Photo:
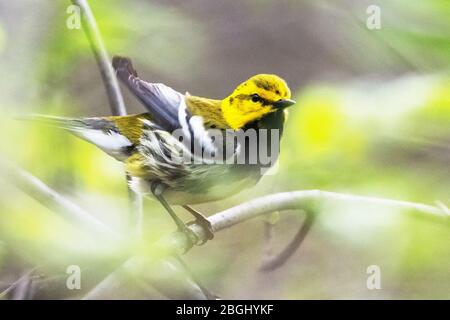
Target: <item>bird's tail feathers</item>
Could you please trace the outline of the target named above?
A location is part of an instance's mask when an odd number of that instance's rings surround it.
[[[78,131],[84,128],[89,128],[81,119],[64,117],[36,114],[30,114],[28,115],[23,115],[16,117],[17,120],[21,120],[30,121],[36,122],[71,131]]]
[[[120,133],[117,127],[113,121],[107,118],[69,118],[36,114],[32,114],[19,117],[20,120],[29,120],[38,122],[67,130],[76,136],[95,145],[110,155],[119,160],[123,160],[129,156],[129,148],[133,145],[127,137]]]

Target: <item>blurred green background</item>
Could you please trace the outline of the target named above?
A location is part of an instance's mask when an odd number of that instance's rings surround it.
[[[256,73],[275,73],[286,79],[298,103],[291,110],[282,145],[278,174],[264,177],[258,186],[227,200],[196,206],[208,215],[260,195],[289,190],[318,189],[426,203],[450,204],[450,2],[446,0],[325,1],[278,0],[213,1],[205,0],[90,0],[91,5],[109,53],[131,56],[142,78],[152,82],[162,82],[182,92],[218,98],[226,96],[238,83]],[[221,232],[209,244],[192,250],[186,257],[187,262],[208,288],[225,298],[284,299],[377,299],[450,298],[450,234],[448,226],[414,218],[381,208],[356,205],[336,205],[324,208],[303,245],[283,267],[271,273],[258,272],[263,249],[262,220],[253,220]],[[62,131],[15,120],[18,115],[37,113],[66,116],[94,116],[111,114],[102,82],[83,30],[66,28],[68,1],[0,0],[0,97],[1,157],[12,160],[117,230],[125,231],[128,220],[128,196],[121,164],[90,145]],[[0,187],[0,292],[31,268],[38,266],[33,298],[79,298],[119,264],[120,258],[110,259],[111,245],[97,240],[97,236],[75,229],[3,178]],[[174,229],[173,223],[161,207],[152,200],[145,200],[145,238],[154,240]],[[281,248],[295,233],[302,220],[300,212],[286,212],[275,227],[277,248]],[[80,265],[83,271],[82,291],[65,289],[66,266],[73,264]],[[381,8],[381,30],[368,30],[366,8],[374,3]],[[367,290],[368,265],[378,265],[381,269],[381,290]],[[129,113],[143,112],[143,107],[123,89]],[[136,288],[116,291],[112,298],[142,298]],[[162,298],[156,291],[144,298]]]

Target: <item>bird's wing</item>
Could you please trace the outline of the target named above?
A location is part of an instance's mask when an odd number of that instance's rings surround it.
[[[184,95],[177,91],[161,83],[151,83],[141,80],[138,76],[136,71],[133,67],[130,59],[125,57],[114,56],[112,63],[118,77],[128,88],[143,104],[151,116],[154,122],[162,128],[170,132],[180,127],[179,114],[179,108],[181,103],[184,103]]]
[[[182,131],[185,143],[189,144],[191,150],[196,150],[214,152],[215,148],[207,128],[205,128],[203,115],[197,115],[192,113],[186,104],[186,96],[175,90],[161,83],[151,83],[141,80],[138,76],[136,71],[133,67],[130,59],[125,57],[114,56],[112,63],[118,77],[143,104],[151,116],[152,122],[171,133],[178,129]]]

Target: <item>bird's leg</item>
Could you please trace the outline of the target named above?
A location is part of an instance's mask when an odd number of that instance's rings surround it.
[[[195,221],[188,223],[189,224],[197,223],[198,224],[204,228],[206,235],[206,240],[203,241],[200,245],[205,243],[208,240],[212,240],[214,237],[213,229],[211,223],[203,214],[191,207],[187,205],[183,205],[183,208],[187,210],[189,212],[195,217]]]
[[[161,183],[152,183],[151,190],[156,199],[157,199],[170,215],[176,224],[179,231],[183,232],[186,236],[189,242],[189,247],[192,247],[196,243],[198,239],[197,237],[176,214],[166,200],[163,195],[164,187]]]

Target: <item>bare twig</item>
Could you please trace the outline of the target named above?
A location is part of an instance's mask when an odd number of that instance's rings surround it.
[[[304,221],[302,225],[292,240],[278,255],[272,256],[271,252],[266,253],[265,257],[260,268],[261,271],[271,271],[283,265],[297,250],[300,246],[310,229],[315,219],[316,214],[308,212]]]
[[[126,115],[126,109],[118,82],[112,67],[108,54],[104,45],[94,16],[87,0],[72,0],[72,3],[80,7],[83,29],[90,44],[92,51],[95,56],[107,93],[113,115]]]
[[[103,299],[112,295],[116,289],[129,285],[131,279],[141,288],[145,290],[150,285],[163,295],[172,299],[205,300],[209,298],[204,292],[195,279],[194,280],[186,269],[175,260],[163,259],[152,259],[150,262],[147,257],[141,256],[134,256],[129,259],[97,285],[83,297],[84,300]]]
[[[12,300],[26,300],[30,299],[30,289],[32,285],[32,280],[30,276],[31,275],[26,275],[22,277],[22,279],[16,286],[12,293]]]
[[[445,205],[442,201],[437,201],[435,202],[438,208],[439,208],[444,212],[450,217],[450,211],[449,207]]]
[[[274,224],[270,223],[266,221],[263,221],[263,236],[264,240],[263,259],[267,257],[271,257],[272,255],[273,250],[274,232]]]
[[[82,19],[83,29],[90,44],[93,53],[96,59],[106,90],[112,114],[116,116],[122,116],[127,114],[125,105],[117,78],[110,62],[109,56],[104,44],[94,16],[87,0],[72,0],[72,3],[80,7]],[[138,239],[142,234],[143,206],[142,197],[128,188],[130,204],[130,230]],[[127,184],[130,178],[127,174]]]
[[[32,280],[31,276],[35,271],[38,267],[34,267],[21,276],[19,279],[10,285],[4,290],[0,293],[0,300],[4,298],[9,292],[13,292],[13,296],[12,299],[15,300],[23,300],[28,298],[28,290],[30,286]]]
[[[439,222],[443,222],[448,223],[450,220],[448,215],[440,208],[429,205],[404,201],[352,195],[316,190],[307,190],[305,191],[298,191],[279,193],[258,198],[215,214],[208,218],[212,225],[213,231],[216,232],[230,227],[256,217],[262,215],[275,211],[279,211],[308,208],[312,204],[321,204],[341,202],[358,203],[370,206],[381,206],[407,210],[416,216]],[[158,241],[157,246],[169,253],[181,253],[190,250],[189,242],[185,235],[179,232],[176,232]],[[206,240],[207,234],[200,225],[194,223],[189,227],[200,241]]]
[[[219,298],[219,297],[210,291],[205,287],[202,285],[200,280],[196,275],[184,261],[181,257],[182,256],[176,256],[177,260],[186,273],[196,284],[202,292],[206,299],[211,300],[215,300]]]
[[[261,265],[259,269],[262,271],[272,271],[282,266],[299,248],[306,237],[313,224],[317,215],[310,210],[300,210],[306,213],[306,217],[293,238],[279,253],[275,254],[274,252],[275,224],[264,220],[263,230],[264,244]]]
[[[81,208],[77,205],[70,201],[48,186],[36,177],[8,161],[3,159],[1,159],[2,176],[8,178],[8,180],[22,190],[50,209],[60,214],[69,221],[77,224],[99,235],[103,235],[109,238],[117,239],[120,237],[114,231],[102,223],[93,216]]]
[[[127,267],[126,263],[112,272],[85,295],[81,300],[90,300],[105,299],[111,296],[116,290],[120,288],[125,284],[129,282],[129,273],[125,272]]]

